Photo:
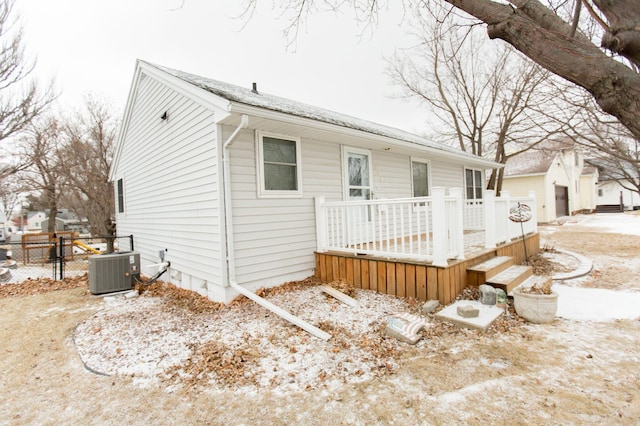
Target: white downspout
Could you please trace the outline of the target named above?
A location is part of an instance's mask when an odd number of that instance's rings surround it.
[[[331,335],[303,320],[297,317],[241,286],[237,283],[235,273],[235,255],[232,219],[233,215],[231,201],[231,179],[229,153],[229,148],[241,130],[247,128],[249,120],[247,114],[242,114],[240,123],[238,126],[224,143],[222,151],[223,159],[223,197],[225,214],[228,281],[231,287],[243,295],[288,321],[294,324],[313,335],[326,341],[330,339]]]

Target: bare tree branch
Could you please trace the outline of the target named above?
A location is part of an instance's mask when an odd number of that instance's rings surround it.
[[[35,82],[28,80],[35,66],[35,61],[29,61],[25,54],[22,29],[12,15],[13,0],[0,0],[0,142],[10,137],[18,135],[26,129],[34,119],[44,111],[56,99],[51,85],[42,92]]]

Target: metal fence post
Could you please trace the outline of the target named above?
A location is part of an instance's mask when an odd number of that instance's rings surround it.
[[[60,270],[59,275],[59,279],[62,280],[64,279],[64,237],[60,235],[59,240],[60,251],[59,258],[59,268]]]

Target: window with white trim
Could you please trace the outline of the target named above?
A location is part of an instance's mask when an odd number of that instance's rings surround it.
[[[465,169],[465,175],[466,199],[483,199],[482,190],[482,171],[473,169]]]
[[[412,159],[411,163],[412,185],[412,191],[413,197],[421,197],[430,196],[430,185],[431,181],[430,176],[430,165],[428,160]]]
[[[122,178],[117,180],[117,196],[118,212],[123,214],[124,210],[124,191],[123,180]]]
[[[297,197],[302,196],[301,179],[301,167],[300,142],[299,138],[295,138],[267,133],[259,132],[257,142],[259,181],[259,195],[263,197]]]

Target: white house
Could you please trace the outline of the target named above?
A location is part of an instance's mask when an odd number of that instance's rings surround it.
[[[597,206],[598,210],[607,211],[607,207],[612,206],[621,206],[623,210],[636,210],[640,208],[640,195],[635,191],[633,191],[623,186],[617,180],[600,180],[598,183],[598,189]]]
[[[596,207],[596,201],[598,174],[597,169],[585,163],[581,150],[571,142],[564,141],[560,142],[556,141],[545,144],[537,149],[528,151],[508,159],[504,170],[503,191],[508,191],[511,196],[522,196],[531,191],[535,191],[537,202],[537,217],[539,222],[544,223],[551,222],[562,216],[567,216],[581,211],[592,212]]]
[[[27,217],[26,229],[23,229],[23,232],[28,233],[36,233],[42,231],[42,223],[47,220],[47,216],[46,212],[42,211],[38,211],[34,212],[28,212]]]
[[[0,210],[0,242],[2,242],[6,241],[8,233],[7,225],[7,219],[5,214],[3,210]]]
[[[635,186],[627,179],[635,174],[630,170],[619,171],[620,165],[600,159],[590,159],[586,161],[599,170],[599,177],[597,185],[597,212],[618,212],[626,210],[637,210],[640,206],[640,196],[637,191],[631,190]]]
[[[133,234],[144,268],[163,257],[171,266],[164,278],[183,288],[194,290],[214,300],[228,302],[242,289],[253,290],[307,277],[314,273],[314,251],[331,246],[340,225],[348,224],[349,240],[341,248],[354,250],[373,228],[386,231],[387,241],[408,235],[410,228],[428,220],[440,221],[451,202],[458,207],[462,221],[462,201],[472,206],[483,201],[484,171],[499,164],[430,141],[410,133],[264,93],[256,87],[240,87],[137,60],[110,176],[115,188],[118,234]],[[462,224],[455,229],[436,226],[432,229],[434,246],[452,247],[453,239],[462,239]],[[348,202],[367,205],[359,223],[351,213],[333,217],[328,205]],[[446,264],[447,256],[464,256],[459,249],[435,256]],[[377,222],[377,228],[367,227],[370,222],[385,216],[387,225]],[[389,220],[403,225],[390,234]],[[393,204],[387,199],[402,199],[403,205]],[[414,223],[411,214],[423,218]]]

